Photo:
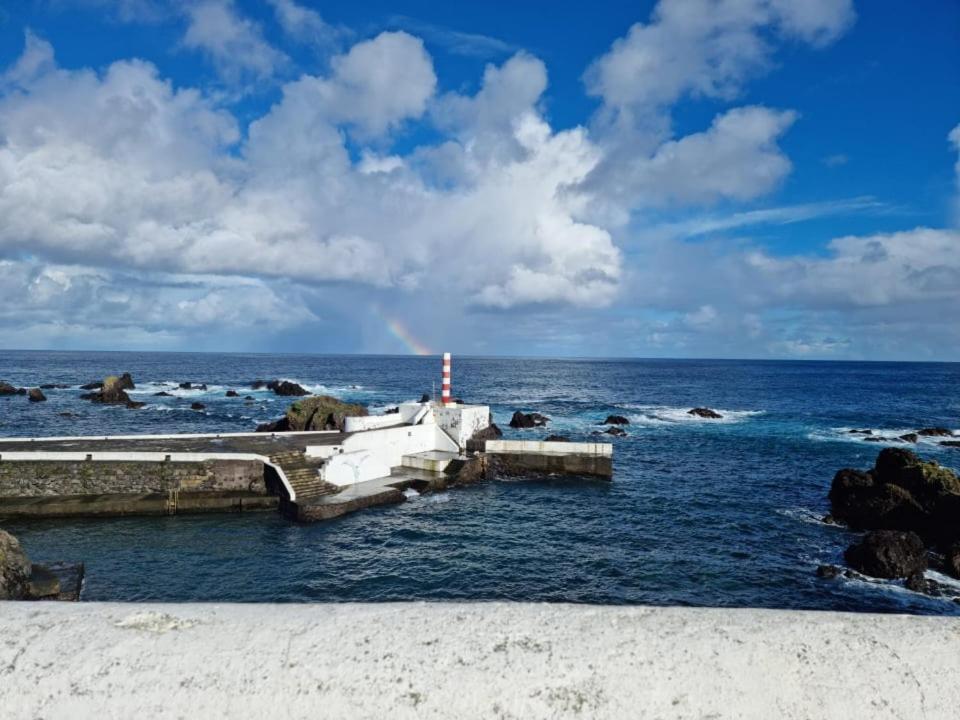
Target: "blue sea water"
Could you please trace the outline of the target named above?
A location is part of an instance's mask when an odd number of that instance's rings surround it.
[[[85,600],[234,601],[355,601],[481,599],[832,609],[943,614],[960,614],[958,604],[909,592],[900,583],[819,579],[814,572],[819,563],[842,563],[842,551],[856,535],[818,520],[828,511],[827,490],[837,468],[871,466],[880,447],[847,434],[849,428],[867,428],[890,437],[933,424],[960,430],[960,364],[454,358],[454,394],[470,402],[487,403],[508,436],[535,438],[559,431],[574,440],[588,439],[606,414],[629,416],[628,437],[615,439],[615,476],[612,483],[563,479],[492,481],[314,525],[295,525],[272,513],[226,515],[4,522],[36,560],[83,560],[87,565]],[[48,403],[31,404],[24,397],[0,398],[0,436],[242,431],[281,414],[288,400],[248,387],[255,378],[288,378],[318,391],[365,403],[375,411],[430,391],[439,378],[439,358],[406,357],[0,351],[0,378],[19,386],[64,382],[72,388],[47,391]],[[132,373],[139,387],[132,395],[149,405],[140,410],[95,405],[79,399],[79,385],[124,370]],[[537,410],[553,419],[545,430],[512,431],[505,426],[514,409]],[[960,449],[942,447],[932,439],[918,444],[920,454],[960,469]],[[685,410],[702,404],[721,411],[721,421],[694,419]],[[208,391],[180,391],[174,385],[183,381],[208,384]],[[229,387],[238,390],[241,400],[223,397]],[[204,402],[206,411],[189,410],[192,401]],[[175,393],[173,398],[153,397],[160,389]]]

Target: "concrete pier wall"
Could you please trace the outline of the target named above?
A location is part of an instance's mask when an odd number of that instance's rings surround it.
[[[272,508],[276,506],[265,479],[263,462],[249,459],[201,459],[190,461],[167,461],[160,459],[135,459],[136,453],[112,453],[116,460],[98,456],[96,460],[73,459],[66,453],[51,453],[56,459],[38,459],[43,453],[8,453],[0,457],[0,516],[34,516],[38,517],[84,515],[163,514]],[[21,456],[32,455],[35,459],[9,459]]]
[[[41,717],[154,718],[597,718],[788,720],[808,719],[943,720],[956,717],[960,699],[960,618],[765,610],[486,603],[447,603],[260,605],[6,603],[0,615],[0,706],[4,720],[24,720]]]

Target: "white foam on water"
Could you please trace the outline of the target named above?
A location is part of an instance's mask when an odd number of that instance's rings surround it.
[[[403,491],[403,494],[408,500],[420,497],[421,495],[419,492],[412,488],[408,488]]]
[[[718,408],[713,408],[722,418],[703,418],[689,413],[692,408],[655,405],[648,405],[626,404],[624,408],[641,411],[628,416],[632,424],[651,426],[658,426],[683,424],[696,425],[733,424],[746,421],[756,416],[765,414],[764,410],[730,410]]]
[[[807,439],[823,442],[852,442],[867,446],[875,445],[881,447],[895,446],[908,448],[919,448],[925,451],[934,449],[939,450],[950,449],[940,445],[940,441],[947,439],[959,439],[960,431],[953,429],[954,438],[947,438],[935,436],[919,436],[915,443],[898,439],[905,434],[916,433],[918,428],[901,428],[835,427],[825,430],[816,430],[808,433]],[[850,433],[854,429],[871,431],[869,435],[858,433]],[[870,441],[866,438],[877,438]]]

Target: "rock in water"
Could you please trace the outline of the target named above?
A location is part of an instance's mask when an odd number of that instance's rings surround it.
[[[707,419],[722,419],[723,417],[721,414],[709,408],[703,407],[697,407],[689,410],[687,414]]]
[[[34,388],[28,391],[28,397],[31,402],[42,402],[47,400],[43,392],[38,388]]]
[[[510,427],[518,429],[526,429],[545,426],[551,419],[536,412],[527,414],[516,410],[509,423]]]
[[[0,529],[0,600],[12,600],[27,599],[29,595],[29,582],[32,566],[24,551],[15,537]]]
[[[80,386],[80,389],[89,391],[93,390],[97,390],[101,388],[103,383],[99,381],[93,381],[95,382],[88,383]]]
[[[345,418],[351,416],[367,416],[367,409],[361,405],[347,403],[329,396],[311,396],[295,402],[289,407],[284,417],[272,423],[265,423],[257,427],[258,432],[312,431],[327,430],[343,430]]]
[[[844,556],[849,565],[856,570],[870,576],[881,578],[905,578],[917,572],[922,573],[927,567],[927,553],[923,542],[917,534],[909,531],[875,530],[867,533],[860,542],[849,547]]]
[[[939,427],[935,427],[933,428],[925,428],[917,431],[917,435],[928,437],[950,437],[954,434],[950,429]]]
[[[120,377],[117,384],[120,389],[125,390],[132,390],[136,388],[135,384],[130,373],[123,373]]]
[[[123,404],[132,409],[143,407],[145,403],[131,400],[125,391],[125,388],[133,388],[133,382],[129,374],[125,373],[122,377],[108,376],[99,386],[99,391],[83,394],[79,397],[96,403],[111,404]]]
[[[5,382],[0,381],[0,396],[6,396],[20,394],[19,389]]]
[[[205,409],[205,405],[203,403],[197,402],[192,402],[190,408],[193,410],[199,411]]]
[[[912,443],[917,443],[918,439],[918,433],[908,433],[901,436],[897,439],[907,442]]]
[[[619,415],[609,415],[601,424],[611,425],[630,424],[629,419],[623,416]]]
[[[474,441],[478,441],[495,440],[501,438],[503,434],[500,428],[496,424],[491,422],[487,427],[477,431],[472,435],[471,440]]]
[[[628,435],[622,428],[614,426],[615,427],[611,427],[604,431],[604,433],[619,437],[624,437]]]
[[[238,397],[238,393],[234,390],[231,389],[226,391],[225,396],[225,397],[229,397],[234,398]]]
[[[569,442],[569,438],[565,436],[552,434],[548,436],[544,439],[544,442]]]
[[[303,396],[310,395],[308,391],[298,384],[287,381],[274,381],[267,386],[278,396]]]

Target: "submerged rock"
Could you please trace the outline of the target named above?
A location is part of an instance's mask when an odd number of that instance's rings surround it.
[[[868,429],[852,429],[847,431],[849,435],[850,434],[872,435],[872,430]]]
[[[198,402],[192,402],[190,408],[197,411],[204,410],[206,406],[202,403]]]
[[[235,398],[239,396],[237,392],[234,390],[230,389],[225,392],[225,397]]]
[[[907,433],[907,434],[899,436],[898,440],[911,443],[917,443],[919,438],[917,433]]]
[[[883,530],[875,530],[867,533],[861,541],[849,547],[843,556],[849,565],[856,570],[870,576],[881,578],[905,578],[917,572],[922,573],[927,567],[927,553],[923,542],[917,534],[909,531]]]
[[[93,381],[95,382],[88,383],[80,386],[80,389],[89,391],[92,390],[96,390],[100,389],[103,385],[102,381]]]
[[[723,417],[721,414],[709,408],[703,407],[697,407],[689,410],[687,414],[707,419],[722,419]]]
[[[935,427],[931,428],[925,428],[917,431],[918,435],[926,437],[949,437],[953,436],[953,432],[949,429],[941,427]]]
[[[623,416],[619,415],[609,415],[601,424],[611,425],[626,424],[630,424],[629,419]]]
[[[23,388],[17,388],[13,386],[8,383],[0,381],[0,396],[6,396],[22,394],[25,392]]]
[[[48,400],[44,394],[41,389],[37,388],[29,389],[28,395],[28,399],[32,402],[42,402]]]
[[[343,430],[345,418],[351,416],[364,416],[368,414],[366,407],[356,404],[351,404],[329,396],[322,395],[308,397],[294,402],[288,409],[284,417],[276,421],[257,426],[257,432],[315,431],[326,430]]]
[[[607,434],[619,437],[624,437],[628,435],[622,428],[614,426],[615,427],[611,427],[604,431],[604,434]]]
[[[938,444],[941,446],[952,447],[960,447],[960,441],[940,441]]]
[[[15,537],[0,529],[0,600],[17,600],[30,598],[29,581],[31,571],[31,563]]]
[[[153,396],[158,397],[172,397],[174,396],[170,393],[165,391],[161,391],[153,394]]]
[[[559,435],[548,435],[544,440],[544,442],[569,442],[569,438],[565,436]]]
[[[838,566],[825,564],[817,567],[816,574],[819,577],[827,579],[834,579],[844,574],[844,570]]]
[[[551,419],[537,412],[529,413],[523,413],[519,411],[515,411],[509,423],[510,427],[518,429],[526,429],[545,426]]]

